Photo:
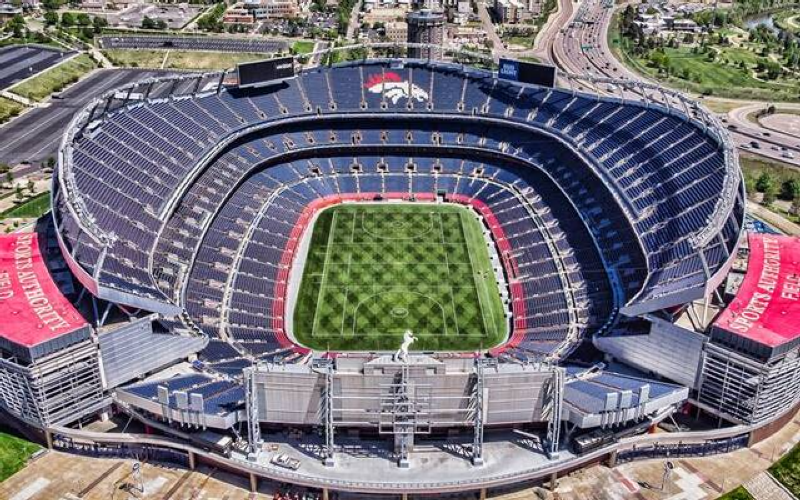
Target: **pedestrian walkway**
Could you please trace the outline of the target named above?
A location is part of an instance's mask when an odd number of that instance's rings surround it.
[[[768,472],[764,471],[751,479],[744,484],[745,489],[757,500],[798,500],[784,488]]]

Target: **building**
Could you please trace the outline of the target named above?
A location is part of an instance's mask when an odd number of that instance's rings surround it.
[[[404,21],[408,13],[408,8],[392,7],[394,8],[376,8],[363,13],[362,18],[362,22],[371,24],[380,23],[385,23],[397,21]]]
[[[22,14],[22,8],[15,6],[9,3],[0,4],[0,23],[2,23],[12,19],[14,16]]]
[[[516,23],[522,20],[526,11],[525,6],[520,0],[495,0],[494,9],[498,16],[501,23]]]
[[[230,8],[224,15],[222,21],[224,25],[231,25],[238,24],[249,25],[254,23],[254,16],[252,12],[245,8]]]
[[[408,14],[406,20],[408,27],[408,34],[407,41],[410,43],[443,45],[444,39],[444,18],[443,14],[427,10],[420,10]],[[409,48],[409,57],[414,58],[433,58],[441,56],[441,50]]]
[[[269,19],[274,19],[296,17],[301,11],[297,1],[293,0],[247,0],[244,5],[246,9],[250,10],[256,20]]]
[[[406,22],[402,21],[391,21],[384,24],[386,37],[389,41],[398,42],[403,42],[407,40],[408,34],[408,26]]]
[[[86,105],[65,133],[53,182],[53,233],[45,246],[83,287],[74,293],[51,290],[43,257],[36,265],[30,236],[0,247],[0,298],[15,320],[1,332],[0,405],[34,427],[72,422],[109,402],[155,430],[146,443],[246,473],[254,485],[260,477],[376,496],[476,490],[528,481],[605,460],[677,457],[744,446],[756,432],[781,421],[798,403],[798,310],[800,246],[797,240],[772,236],[750,236],[749,261],[737,290],[721,293],[744,241],[744,187],[734,147],[704,109],[685,115],[690,103],[682,94],[666,92],[684,105],[671,108],[521,82],[476,66],[442,61],[369,57],[346,64],[306,68],[279,82],[263,73],[263,85],[241,90],[219,73],[161,77],[138,82]],[[330,206],[359,203],[458,204],[480,219],[508,330],[502,342],[478,351],[453,349],[389,355],[382,350],[321,349],[298,343],[293,312],[313,225]],[[672,435],[668,432],[630,438],[686,408],[721,419],[721,430]],[[275,466],[261,439],[262,427],[304,435],[280,444],[281,453],[308,462],[297,475]],[[235,450],[185,450],[204,431],[242,439]],[[445,438],[467,453],[428,449],[420,461],[413,448]],[[80,389],[68,402],[47,384],[52,381]],[[46,327],[61,323],[52,313],[75,320],[57,336]],[[458,466],[431,470],[429,453]],[[586,452],[570,446],[585,438],[601,442]],[[407,317],[406,308],[378,308],[375,318],[390,312]],[[577,347],[589,349],[592,358],[576,364]],[[416,22],[417,38],[438,22]],[[129,446],[107,433],[103,445]],[[42,271],[35,284],[27,273],[30,265]],[[524,432],[534,446],[513,446]],[[600,354],[626,365],[595,363]],[[378,449],[384,473],[371,468]],[[408,266],[412,280],[429,270]],[[317,464],[304,447],[315,440]],[[485,425],[499,432],[484,444]],[[346,435],[347,459],[336,449]],[[571,83],[582,80],[592,77],[563,75]],[[605,123],[612,113],[624,126]],[[636,168],[616,168],[626,158]],[[513,452],[521,459],[499,463]]]

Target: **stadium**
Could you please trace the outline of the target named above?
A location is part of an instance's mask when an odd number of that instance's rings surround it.
[[[63,137],[52,189],[52,218],[42,222],[35,238],[7,237],[3,250],[3,299],[13,318],[0,340],[0,407],[23,424],[41,431],[50,446],[80,452],[143,456],[195,466],[199,459],[251,477],[355,494],[428,494],[459,491],[480,492],[548,479],[591,463],[724,452],[754,443],[791,418],[800,397],[797,319],[797,242],[790,238],[746,232],[744,186],[735,151],[715,117],[680,94],[645,84],[607,80],[641,90],[642,101],[583,92],[586,76],[549,74],[546,66],[447,52],[441,60],[399,58],[398,47],[376,44],[350,62],[329,63],[348,46],[310,55],[328,63],[315,66],[290,58],[249,64],[224,73],[180,75],[139,82],[100,97],[77,114]],[[90,433],[73,424],[120,413],[147,425],[148,435]],[[695,420],[714,424],[696,431],[682,423]],[[277,448],[298,466],[275,460]]]

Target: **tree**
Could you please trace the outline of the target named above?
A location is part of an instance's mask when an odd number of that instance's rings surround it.
[[[794,201],[800,197],[800,182],[795,179],[788,179],[781,184],[781,189],[780,198],[784,200],[790,201]]]
[[[774,190],[774,181],[771,175],[767,172],[762,172],[757,179],[756,184],[756,190],[763,193],[769,190]]]
[[[76,22],[74,14],[70,12],[64,12],[61,17],[61,24],[67,27],[70,26],[73,26]]]
[[[14,175],[12,171],[10,170],[9,169],[6,173],[5,178],[7,183],[10,185],[12,184],[14,179]]]
[[[78,24],[81,26],[88,26],[92,23],[90,16],[86,13],[82,13],[84,12],[78,14],[76,19]]]
[[[28,190],[32,195],[35,191],[35,184],[33,180],[31,179],[29,179],[27,183],[27,188]]]
[[[46,24],[52,26],[57,24],[59,19],[58,15],[56,12],[47,10],[44,15],[44,19]]]
[[[774,185],[770,184],[768,188],[763,192],[762,203],[765,206],[769,207],[775,202],[776,198],[776,190]]]
[[[148,16],[144,16],[141,23],[141,28],[146,29],[154,29],[155,27],[155,23],[153,19],[152,19]]]
[[[23,197],[23,193],[22,188],[18,183],[15,188],[15,195],[17,199],[17,200],[21,200]]]
[[[108,21],[104,18],[99,16],[95,16],[93,19],[92,23],[94,27],[95,31],[95,33],[100,34],[102,31],[102,29],[108,26]]]

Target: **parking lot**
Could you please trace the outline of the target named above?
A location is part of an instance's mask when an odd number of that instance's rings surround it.
[[[115,13],[109,14],[108,18],[109,24],[135,28],[140,28],[143,20],[146,16],[154,21],[163,20],[169,29],[180,29],[190,22],[197,15],[204,10],[204,7],[185,4],[175,5],[162,5],[143,4],[141,5],[135,5],[117,14]]]
[[[56,64],[64,59],[74,55],[74,52],[66,52],[53,48],[31,45],[15,45],[7,47],[0,48],[0,90],[4,90],[18,82],[34,75]]]
[[[115,87],[157,75],[168,74],[168,71],[129,69],[98,70],[87,78],[61,93],[60,98],[51,100],[48,106],[30,110],[21,116],[0,126],[0,162],[14,166],[26,161],[32,164],[22,164],[14,170],[17,176],[39,169],[39,163],[55,155],[64,130],[75,113],[92,99]]]
[[[175,36],[149,35],[143,36],[104,36],[99,39],[100,46],[105,49],[162,49],[246,53],[272,53],[287,50],[289,45],[284,41],[280,40],[249,39],[225,37]]]

